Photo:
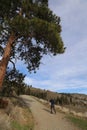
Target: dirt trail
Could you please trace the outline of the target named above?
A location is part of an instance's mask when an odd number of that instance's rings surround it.
[[[33,130],[80,130],[77,128],[72,124],[65,119],[64,114],[58,112],[55,114],[51,114],[49,108],[48,108],[42,104],[32,97],[30,96],[22,95],[24,96],[21,96],[24,101],[30,108],[34,117],[35,121],[35,129]]]

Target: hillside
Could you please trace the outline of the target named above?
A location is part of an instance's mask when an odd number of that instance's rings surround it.
[[[27,96],[32,95],[30,96],[35,96],[34,98],[38,101],[45,105],[48,109],[47,110],[49,113],[49,102],[52,97],[55,100],[56,108],[59,112],[62,111],[64,113],[74,115],[76,117],[80,117],[87,119],[87,95],[81,94],[73,94],[67,93],[69,94],[64,93],[60,93],[54,92],[47,90],[43,90],[38,88],[30,87],[26,87],[26,88],[23,94]],[[30,128],[31,129],[33,129],[33,119],[32,114],[29,109],[29,107],[27,110],[27,104],[22,101],[19,95],[18,97],[15,91],[13,94],[13,97],[1,97],[0,100],[1,104],[0,102],[0,130],[16,130],[11,127],[17,128],[17,130],[18,130],[22,128],[22,127],[27,130]],[[29,98],[29,102],[31,103],[31,101]],[[7,107],[5,106],[3,106],[7,104]],[[9,103],[8,106],[7,102]],[[1,100],[2,98],[3,100],[3,101]],[[15,99],[14,97],[15,95]],[[28,127],[27,125],[28,123]],[[35,98],[36,97],[38,98]],[[26,101],[27,103],[27,100]]]
[[[54,92],[48,90],[44,90],[37,88],[32,87],[28,87],[26,91],[27,96],[28,95],[32,95],[37,97],[40,98],[44,99],[48,101],[52,98],[55,100],[56,105],[58,105],[70,108],[72,110],[74,110],[80,112],[86,112],[87,110],[87,95],[81,94],[76,94],[78,93],[73,94],[67,93],[69,94],[64,93],[60,93]]]
[[[66,125],[66,130],[70,130],[69,126],[70,127],[73,129],[74,126],[70,125],[70,124],[65,118],[66,115],[72,115],[72,114],[76,117],[81,117],[78,119],[81,119],[86,122],[86,120],[83,120],[87,118],[87,96],[87,95],[81,94],[62,94],[49,91],[34,88],[30,88],[30,91],[29,91],[31,95],[35,95],[40,98],[33,97],[35,96],[29,96],[28,93],[25,95],[13,97],[6,98],[8,97],[3,97],[3,104],[0,104],[0,130],[33,130],[34,126],[34,125],[36,126],[38,123],[39,127],[45,126],[44,125],[44,123],[48,123],[47,121],[44,122],[40,120],[43,119],[43,118],[39,118],[44,116],[44,118],[44,119],[49,118],[49,127],[48,128],[54,125],[55,126],[59,128],[61,128],[65,130],[65,127]],[[50,113],[50,106],[49,101],[52,97],[55,99],[57,114],[52,116]],[[87,123],[85,123],[85,128],[87,128]],[[37,117],[34,117],[35,112],[37,115]],[[63,125],[60,123],[64,122],[65,126]],[[36,118],[36,125],[35,125],[35,120]],[[3,106],[1,105],[5,105],[6,104],[7,106]],[[42,98],[42,97],[45,99],[44,101]],[[56,117],[56,121],[55,123],[55,119]],[[7,101],[8,103],[8,105],[7,105]],[[38,106],[40,105],[41,107]],[[43,116],[40,115],[42,114]],[[60,122],[59,124],[57,123]],[[87,130],[87,129],[83,129],[86,130]],[[32,111],[32,113],[30,112]],[[62,110],[62,114],[61,112]],[[39,113],[39,117],[38,115]],[[63,114],[63,118],[62,116]],[[85,116],[86,118],[84,118]],[[53,123],[53,125],[51,124]],[[75,129],[77,130],[77,128]],[[46,105],[43,105],[44,104]],[[5,108],[2,108],[3,107]],[[30,110],[31,108],[31,111]]]

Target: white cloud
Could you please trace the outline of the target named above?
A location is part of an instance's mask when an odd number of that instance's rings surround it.
[[[86,54],[87,54],[86,50],[87,48],[86,39],[74,45],[70,48],[68,48],[67,52],[65,54],[56,56],[57,57],[52,57],[48,56],[44,57],[43,61],[44,65],[43,63],[40,67],[40,70],[36,72],[38,73],[32,78],[32,76],[33,75],[29,75],[31,78],[27,77],[25,78],[25,82],[29,84],[32,84],[34,87],[52,90],[55,91],[62,90],[66,89],[66,92],[68,89],[72,89],[72,92],[74,88],[77,89],[81,88],[79,87],[87,88],[86,82],[87,80],[87,66],[86,68],[87,61]]]
[[[73,92],[77,89],[79,93],[81,92],[80,88],[82,88],[86,90],[84,91],[83,89],[83,93],[87,92],[87,68],[87,37],[87,28],[86,30],[87,24],[87,1],[85,0],[84,1],[80,0],[66,0],[60,1],[54,0],[50,0],[50,6],[51,8],[55,13],[61,17],[62,21],[61,20],[63,29],[62,35],[65,45],[67,48],[65,53],[61,55],[59,55],[55,57],[45,56],[42,61],[44,63],[40,65],[40,68],[35,75],[31,74],[32,75],[27,74],[27,76],[25,79],[25,81],[26,83],[38,88],[39,87],[40,88],[47,89],[55,91],[61,90],[61,91],[65,90],[68,91]],[[26,73],[28,72],[24,70]]]
[[[33,79],[26,76],[24,80],[25,83],[29,85],[32,85],[35,81]]]

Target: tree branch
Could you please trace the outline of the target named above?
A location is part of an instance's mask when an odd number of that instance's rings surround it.
[[[15,64],[12,60],[11,62],[11,58],[9,61],[13,64],[13,70],[16,70],[15,65]]]

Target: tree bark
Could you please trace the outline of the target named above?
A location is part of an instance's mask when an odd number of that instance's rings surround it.
[[[11,51],[13,42],[14,42],[15,38],[14,34],[11,34],[9,38],[6,46],[4,50],[3,56],[0,62],[0,92],[2,90],[2,86],[5,75],[8,63],[9,63]]]

